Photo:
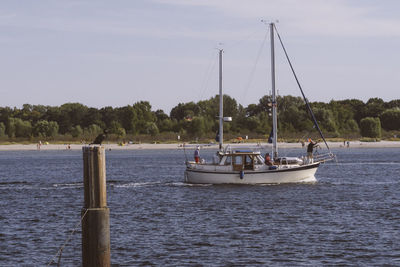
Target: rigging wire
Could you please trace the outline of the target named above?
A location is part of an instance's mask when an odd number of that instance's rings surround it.
[[[298,79],[291,62],[282,40],[279,33],[277,29],[274,24],[274,29],[275,29],[279,40],[285,54],[287,60],[294,76],[298,86],[300,90],[307,107],[309,112],[312,117],[314,124],[323,140],[328,150],[330,151],[330,149],[326,141],[318,124],[314,114],[309,103],[309,102],[305,96],[305,95]]]
[[[217,62],[218,57],[213,50],[212,55],[212,56],[209,61],[208,66],[204,75],[204,78],[199,89],[200,95],[199,93],[198,97],[199,102],[204,96],[208,88],[210,79],[211,79],[211,75],[214,71]]]
[[[75,232],[77,231],[89,209],[86,209],[84,213],[80,219],[80,220],[75,226],[72,230],[70,234],[64,243],[60,248],[56,254],[51,260],[48,264],[47,266],[50,266],[54,261],[55,263],[55,259],[58,255],[58,259],[57,266],[60,266],[61,256],[62,258],[62,252],[66,245],[68,244],[72,237]]]
[[[198,99],[200,102],[208,90],[209,88],[209,83],[215,68],[216,64],[218,61],[218,55],[217,53],[214,57],[213,55],[204,74],[204,78],[199,89]],[[242,38],[234,42],[230,43],[219,43],[219,48],[215,48],[217,49],[221,49],[222,44],[225,48],[230,48],[235,47],[246,41],[248,41],[253,37],[260,31],[256,30]],[[247,81],[246,87],[250,87],[250,85],[252,77],[250,77],[248,83]],[[252,72],[250,76],[253,76],[256,66],[254,66]],[[261,54],[261,51],[259,51],[257,58],[257,62]],[[267,34],[265,38],[263,42],[264,45]],[[245,91],[244,96],[246,93]],[[260,50],[262,50],[261,47]],[[214,51],[213,54],[214,55]]]
[[[269,28],[265,35],[261,45],[258,51],[255,63],[251,71],[243,93],[242,101],[244,101],[246,97],[248,91],[253,81],[254,76],[259,60],[264,49],[265,44],[269,33]]]

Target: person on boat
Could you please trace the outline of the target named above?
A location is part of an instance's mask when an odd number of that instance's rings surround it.
[[[318,145],[318,143],[313,141],[311,138],[309,140],[310,142],[307,147],[307,156],[310,164],[311,163],[313,162],[313,151],[314,147],[317,147]]]
[[[269,166],[272,166],[273,164],[271,160],[270,155],[269,153],[266,153],[265,158],[265,164]]]
[[[194,154],[194,158],[196,163],[199,163],[200,161],[200,148],[201,147],[197,146],[195,151]]]

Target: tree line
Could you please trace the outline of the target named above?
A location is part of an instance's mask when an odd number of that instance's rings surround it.
[[[140,101],[128,106],[114,108],[109,106],[98,109],[78,103],[67,103],[60,106],[52,106],[24,104],[22,108],[0,107],[0,139],[12,141],[16,139],[23,140],[43,139],[52,140],[90,140],[107,128],[110,139],[118,140],[125,139],[134,140],[140,138],[146,140],[176,140],[178,135],[182,140],[205,139],[214,138],[218,130],[219,95],[206,100],[195,102],[180,103],[173,107],[169,115],[160,109],[153,111],[150,103],[146,101]],[[333,100],[328,103],[320,102],[310,102],[311,106],[320,127],[327,137],[335,138],[339,137],[346,138],[368,137],[375,138],[397,135],[400,130],[400,99],[386,102],[379,98],[372,98],[365,102],[355,99],[337,101]],[[264,138],[271,130],[272,125],[271,108],[271,96],[263,96],[257,104],[250,104],[246,107],[238,104],[236,100],[228,95],[224,95],[224,116],[232,116],[232,122],[224,122],[224,133],[226,137],[242,136],[247,135],[253,138]],[[279,136],[283,138],[297,138],[301,136],[310,136],[316,133],[313,122],[302,98],[293,96],[278,96],[278,128]]]

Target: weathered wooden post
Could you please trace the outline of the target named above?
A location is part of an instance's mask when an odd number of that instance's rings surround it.
[[[84,267],[106,267],[110,266],[110,238],[109,215],[109,208],[107,207],[106,192],[105,152],[104,147],[96,146],[86,146],[82,148],[83,152],[84,174],[84,206],[82,210],[82,215],[85,215],[82,222],[82,262]]]

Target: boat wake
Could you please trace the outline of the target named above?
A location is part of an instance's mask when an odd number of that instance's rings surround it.
[[[315,176],[314,176],[307,178],[299,182],[302,183],[317,183],[317,178],[316,180]]]
[[[346,162],[344,163],[337,163],[336,162],[337,166],[345,165],[349,166],[360,165],[371,165],[371,162]],[[400,165],[400,162],[374,162],[373,165]]]
[[[154,186],[162,184],[162,182],[161,181],[158,181],[154,182],[131,182],[120,184],[111,184],[111,186],[118,188],[130,188],[143,187]]]
[[[161,186],[180,187],[201,187],[210,186],[213,184],[193,184],[182,182],[173,182],[167,181],[169,182],[161,181],[156,181],[154,182],[131,182],[119,184],[112,184],[111,186],[118,188],[132,188],[145,187],[158,186],[163,185]]]
[[[73,183],[56,183],[51,186],[61,189],[72,188],[81,188],[83,187],[83,183],[81,182],[77,182]]]

